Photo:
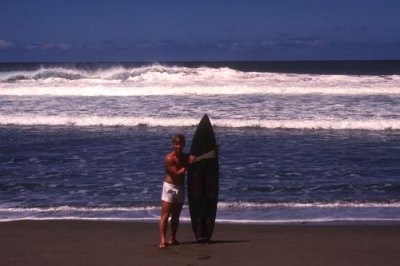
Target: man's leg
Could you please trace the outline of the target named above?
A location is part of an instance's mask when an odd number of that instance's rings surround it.
[[[176,234],[178,229],[179,223],[180,214],[182,209],[183,204],[181,203],[173,203],[171,207],[171,234],[168,243],[171,244],[176,244],[180,243],[176,240]]]
[[[161,201],[161,206],[160,225],[159,223],[160,231],[160,242],[159,246],[160,248],[164,248],[166,245],[166,236],[168,225],[168,219],[171,213],[172,205],[173,204],[163,201]]]

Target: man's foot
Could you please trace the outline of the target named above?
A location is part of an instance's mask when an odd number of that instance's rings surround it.
[[[175,240],[169,240],[168,243],[168,245],[180,245],[181,243],[179,241]]]
[[[166,243],[160,243],[159,245],[159,249],[163,249],[166,248],[167,244],[166,246]]]

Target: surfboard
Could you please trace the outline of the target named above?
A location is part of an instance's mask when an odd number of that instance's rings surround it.
[[[197,127],[193,137],[190,153],[198,158],[188,167],[188,200],[192,229],[198,242],[206,242],[210,240],[214,229],[218,200],[219,170],[217,144],[212,126],[208,116],[204,115]]]

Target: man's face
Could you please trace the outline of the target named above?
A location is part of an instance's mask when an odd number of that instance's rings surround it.
[[[185,143],[182,141],[177,140],[173,142],[173,147],[174,151],[178,154],[182,153],[183,150],[185,146]]]

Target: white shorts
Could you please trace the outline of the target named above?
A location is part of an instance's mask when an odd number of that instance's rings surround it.
[[[173,203],[184,203],[185,197],[185,187],[182,185],[176,185],[165,182],[164,181],[162,191],[161,200],[166,202]]]

